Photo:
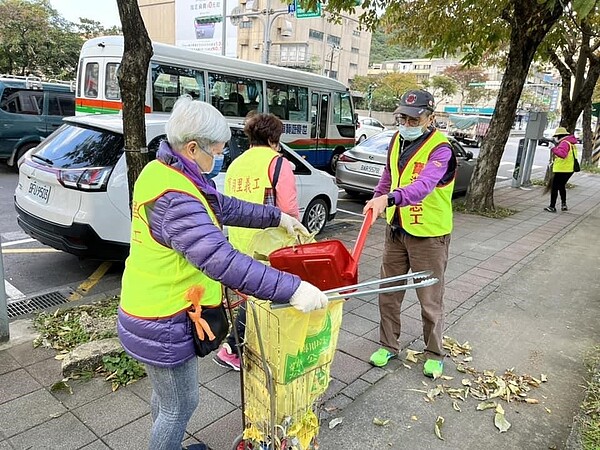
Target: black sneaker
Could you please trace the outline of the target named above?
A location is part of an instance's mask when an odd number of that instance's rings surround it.
[[[557,211],[555,207],[549,206],[543,209],[548,212],[556,213],[556,211]]]
[[[568,211],[568,206],[566,204],[562,204],[561,209],[561,211]]]

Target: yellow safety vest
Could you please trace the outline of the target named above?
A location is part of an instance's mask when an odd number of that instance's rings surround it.
[[[564,158],[555,157],[553,164],[553,172],[574,172],[574,159],[577,155],[576,150],[576,146],[573,144],[567,141],[569,145],[570,149],[566,157]],[[563,141],[561,140],[559,143]]]
[[[197,199],[203,204],[215,225],[220,226],[205,197],[191,180],[178,171],[155,159],[144,167],[136,182],[134,191],[130,250],[123,276],[120,306],[127,313],[133,316],[144,318],[155,318],[168,317],[188,308],[191,304],[184,296],[190,287],[201,285],[206,289],[200,303],[204,305],[217,306],[222,300],[222,287],[220,283],[210,278],[186,260],[182,254],[157,242],[151,234],[146,206],[150,204],[169,191],[183,192]]]
[[[270,147],[258,146],[249,149],[235,159],[227,170],[225,180],[225,194],[239,199],[258,204],[263,204],[266,190],[272,188],[269,172],[271,161],[278,156],[277,152]],[[260,230],[251,228],[229,227],[228,232],[229,241],[235,249],[248,255],[248,248],[253,236]]]
[[[420,237],[428,237],[441,236],[451,233],[453,225],[453,217],[451,200],[454,186],[454,176],[450,182],[442,186],[438,186],[417,205],[410,205],[402,207],[393,206],[387,208],[386,213],[387,222],[391,224],[397,210],[399,210],[400,225],[409,234]],[[441,143],[450,145],[444,134],[435,129],[403,168],[401,174],[398,166],[400,154],[400,137],[396,135],[392,148],[390,159],[391,181],[390,192],[399,187],[404,187],[410,184],[416,179],[423,168],[428,161],[431,154]]]

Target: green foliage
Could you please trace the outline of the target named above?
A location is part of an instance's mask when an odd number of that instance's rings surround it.
[[[600,346],[596,346],[586,357],[585,363],[591,375],[592,379],[588,384],[586,397],[581,407],[581,437],[582,445],[584,450],[595,450],[600,448],[600,376],[598,372],[600,369]]]
[[[465,103],[474,104],[488,95],[488,91],[482,86],[476,86],[475,83],[477,84],[484,83],[488,78],[483,68],[477,67],[467,67],[463,65],[456,65],[445,68],[443,75],[455,82],[456,90],[461,96],[460,109]]]
[[[422,58],[426,53],[423,49],[411,48],[394,44],[390,42],[389,36],[380,29],[375,29],[372,35],[369,64],[376,63],[380,63],[384,61],[401,59],[404,58]]]
[[[370,84],[375,86],[372,92],[372,101],[371,105],[372,109],[379,111],[387,111],[392,112],[397,106],[398,99],[406,90],[418,88],[420,87],[414,74],[400,73],[390,73],[386,74],[380,74],[355,77],[351,82],[351,89],[357,91],[364,93],[365,97],[357,102],[356,106],[360,109],[367,109],[367,94]]]
[[[49,78],[74,79],[80,50],[85,39],[106,34],[118,34],[119,30],[114,27],[105,30],[99,22],[82,18],[80,24],[73,24],[62,17],[52,8],[48,0],[0,0],[0,65],[0,73],[19,75],[33,74]]]
[[[585,163],[581,165],[581,170],[585,172],[597,174],[600,174],[600,167],[599,167],[595,164],[594,164]]]
[[[456,94],[458,89],[458,85],[455,80],[447,76],[441,75],[434,75],[425,83],[424,87],[428,89],[434,96],[436,103],[440,103],[440,101],[446,97],[451,97]]]
[[[146,374],[144,366],[136,360],[132,358],[123,351],[119,356],[105,356],[103,359],[103,372],[107,373],[106,380],[112,382],[113,391],[117,390],[120,386],[125,386],[139,379],[143,378]]]
[[[36,315],[33,321],[33,326],[41,335],[33,342],[36,347],[42,345],[60,351],[69,351],[81,344],[97,339],[102,339],[116,336],[116,329],[98,332],[81,323],[82,314],[94,321],[115,317],[119,301],[118,296],[90,305],[86,305],[68,309],[59,309],[53,314],[43,312]]]

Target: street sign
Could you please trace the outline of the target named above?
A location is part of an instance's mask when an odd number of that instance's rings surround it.
[[[294,14],[296,11],[296,3],[294,2],[290,4],[288,4],[288,13],[290,14]]]
[[[312,18],[321,16],[321,3],[317,3],[316,10],[306,10],[300,6],[300,0],[294,0],[296,18]]]

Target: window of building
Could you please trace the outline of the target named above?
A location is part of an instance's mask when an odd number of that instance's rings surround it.
[[[120,90],[117,77],[117,73],[119,65],[118,63],[108,63],[106,66],[105,81],[105,95],[106,99],[111,100],[121,100]]]
[[[333,35],[328,35],[327,38],[327,43],[331,45],[335,45],[339,46],[341,41],[340,37]]]
[[[247,113],[253,110],[259,112],[263,112],[262,97],[262,81],[256,79],[226,75],[214,73],[209,73],[208,78],[211,103],[225,116],[245,117]]]
[[[359,48],[353,47],[351,47],[351,53],[356,54],[360,53],[359,52]]]
[[[306,62],[307,58],[307,44],[280,44],[280,61],[283,63],[302,63]]]
[[[361,33],[359,30],[355,29],[356,30],[353,30],[352,34],[354,35],[352,36],[360,37]]]
[[[253,21],[249,20],[245,21],[240,21],[238,27],[238,28],[243,29],[248,29],[253,28]]]
[[[269,112],[277,116],[282,120],[301,121],[308,121],[308,88],[277,83],[267,82],[267,95]]]
[[[358,64],[354,63],[350,63],[349,65],[350,69],[354,69],[357,70],[358,68]]]
[[[324,36],[324,33],[320,31],[313,29],[309,29],[309,38],[312,39],[322,41]]]
[[[170,112],[179,96],[186,94],[190,95],[192,98],[205,101],[205,95],[204,72],[199,70],[154,63],[151,68],[152,74],[153,96],[153,111],[166,112]]]

